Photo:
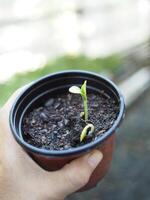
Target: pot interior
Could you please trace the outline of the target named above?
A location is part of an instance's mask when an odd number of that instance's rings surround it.
[[[20,137],[22,138],[22,124],[24,116],[31,111],[36,108],[41,106],[42,105],[50,98],[56,95],[63,93],[69,93],[68,89],[73,85],[77,85],[80,86],[83,84],[84,80],[87,80],[87,91],[90,93],[99,93],[104,92],[117,102],[120,109],[120,111],[118,117],[116,121],[117,121],[114,128],[111,132],[114,132],[114,129],[116,129],[118,125],[119,125],[124,113],[124,103],[123,98],[114,84],[110,81],[103,77],[93,73],[82,71],[66,71],[68,72],[63,72],[50,75],[43,78],[37,81],[32,83],[18,98],[15,103],[11,113],[11,122],[12,122],[11,126],[13,126],[13,131],[14,135],[16,134]],[[17,140],[19,140],[18,137]]]

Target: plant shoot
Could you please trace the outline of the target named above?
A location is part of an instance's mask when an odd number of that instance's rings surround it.
[[[80,94],[82,98],[84,107],[84,113],[82,112],[82,116],[84,114],[84,117],[86,122],[88,119],[88,109],[87,98],[87,94],[86,87],[87,81],[85,80],[82,86],[81,87],[81,88],[77,86],[73,86],[69,88],[69,92],[76,94]]]
[[[92,134],[94,131],[94,125],[92,124],[87,124],[82,131],[80,135],[80,142],[84,141],[83,140],[87,135],[87,133]],[[90,132],[89,130],[90,128]],[[89,131],[89,132],[88,133],[88,131]]]

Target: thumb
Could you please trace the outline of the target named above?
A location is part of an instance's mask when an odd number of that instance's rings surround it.
[[[97,150],[96,150],[91,153],[84,156],[73,161],[69,164],[68,164],[63,168],[60,170],[56,172],[57,182],[57,193],[59,196],[58,198],[62,197],[64,198],[70,194],[78,190],[85,185],[88,181],[92,173],[102,159],[103,156],[101,152]]]

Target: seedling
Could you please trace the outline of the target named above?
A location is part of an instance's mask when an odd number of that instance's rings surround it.
[[[80,113],[80,117],[83,117],[84,116],[85,121],[87,124],[88,117],[88,109],[87,98],[87,94],[86,87],[87,81],[85,80],[82,86],[81,87],[81,88],[77,86],[73,86],[69,88],[69,92],[76,94],[80,94],[82,98],[84,107],[84,112],[82,112]],[[88,124],[84,127],[80,135],[80,142],[82,142],[84,138],[85,138],[88,133],[91,134],[94,132],[94,125],[92,124]]]
[[[69,88],[69,92],[76,94],[80,94],[82,98],[84,107],[84,114],[82,111],[81,115],[83,116],[83,114],[86,122],[88,119],[88,111],[87,98],[87,94],[86,87],[87,81],[84,81],[83,86],[82,84],[81,88],[77,86],[73,86]]]
[[[94,131],[94,125],[92,124],[87,124],[82,131],[80,135],[80,142],[82,142],[85,137],[86,137],[87,133],[92,134]],[[90,132],[89,130],[90,128]],[[89,131],[89,132],[88,133],[88,131]]]

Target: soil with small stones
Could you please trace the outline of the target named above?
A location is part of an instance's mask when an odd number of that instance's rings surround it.
[[[39,148],[50,150],[62,150],[72,148],[83,145],[92,141],[104,134],[114,123],[117,117],[119,110],[119,108],[116,102],[106,94],[103,92],[100,94],[88,94],[88,102],[89,118],[89,122],[93,124],[95,128],[94,134],[88,134],[86,138],[80,143],[80,135],[83,129],[86,125],[85,121],[81,117],[80,115],[83,110],[83,105],[82,100],[80,96],[75,94],[61,94],[58,96],[54,96],[49,99],[45,104],[40,107],[35,109],[24,117],[23,122],[23,137],[26,142],[30,144]]]

